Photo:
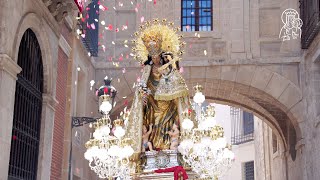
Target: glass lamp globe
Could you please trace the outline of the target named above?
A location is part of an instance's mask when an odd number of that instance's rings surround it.
[[[194,124],[190,119],[187,118],[183,120],[182,124],[182,128],[187,130],[191,130],[193,128]]]
[[[111,111],[112,107],[111,103],[108,101],[103,101],[100,106],[99,108],[101,112],[102,111],[105,115],[106,114]]]
[[[130,157],[134,152],[133,148],[132,147],[127,145],[128,146],[123,147],[123,151],[122,151],[124,155],[124,157]]]
[[[101,140],[102,139],[102,135],[101,134],[100,129],[96,129],[94,133],[93,132],[93,137],[96,139]]]
[[[120,126],[116,126],[116,128],[114,132],[114,135],[118,138],[120,138],[124,136],[125,134],[125,130]]]
[[[93,146],[93,147],[87,149],[87,150],[84,155],[85,159],[89,161],[92,161],[94,156],[95,156],[97,151],[99,151],[99,148],[97,146]]]
[[[205,96],[201,93],[203,92],[196,92],[194,98],[193,96],[193,101],[198,104],[202,104],[205,100]]]
[[[99,130],[102,137],[106,137],[109,136],[110,130],[109,126],[105,125],[103,126],[99,129]]]

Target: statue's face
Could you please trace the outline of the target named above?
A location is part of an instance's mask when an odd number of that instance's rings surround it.
[[[147,131],[147,130],[146,126],[143,126],[143,133],[146,133]]]
[[[161,44],[159,43],[154,42],[156,41],[150,41],[148,44],[147,51],[148,49],[149,55],[154,56],[159,55],[161,52]]]
[[[175,130],[177,129],[177,125],[175,124],[174,123],[172,129]]]

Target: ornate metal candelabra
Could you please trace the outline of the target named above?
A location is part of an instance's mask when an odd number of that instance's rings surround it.
[[[215,116],[214,106],[210,105],[203,109],[201,105],[205,101],[205,97],[202,93],[203,89],[201,85],[198,85],[193,88],[196,92],[193,99],[195,103],[194,110],[196,114],[195,118],[193,120],[191,113],[189,110],[183,114],[184,118],[182,125],[183,130],[181,136],[182,140],[178,148],[179,151],[182,155],[184,160],[187,164],[191,166],[192,170],[196,172],[201,178],[208,179],[216,179],[224,174],[231,166],[234,159],[234,155],[231,150],[231,146],[228,145],[224,136],[224,132],[223,128],[216,123]],[[198,126],[194,128],[194,124],[198,124]]]

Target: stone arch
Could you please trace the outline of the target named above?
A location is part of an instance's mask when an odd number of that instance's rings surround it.
[[[227,104],[234,106],[238,106],[252,112],[257,116],[266,121],[272,128],[276,129],[283,141],[287,150],[289,151],[294,161],[295,157],[295,148],[296,142],[302,138],[301,129],[299,126],[299,122],[303,121],[302,102],[302,94],[300,88],[295,85],[294,83],[280,75],[265,68],[259,65],[229,65],[224,66],[218,66],[200,67],[201,71],[193,69],[191,66],[189,70],[185,75],[188,86],[190,88],[197,84],[200,84],[204,86],[205,90],[204,92],[208,98]]]
[[[46,29],[42,27],[44,26],[43,20],[36,14],[34,13],[28,13],[22,17],[19,23],[19,25],[15,34],[14,41],[12,49],[13,49],[13,54],[12,59],[17,62],[19,47],[20,42],[23,35],[25,31],[29,28],[36,34],[41,50],[43,59],[44,77],[44,94],[53,94],[52,90],[54,89],[53,80],[53,60],[51,54],[52,53],[50,49],[48,35],[44,29]]]

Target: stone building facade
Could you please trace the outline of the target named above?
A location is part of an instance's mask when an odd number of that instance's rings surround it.
[[[320,150],[320,63],[320,33],[316,34],[308,49],[301,49],[301,40],[297,39],[283,42],[278,37],[282,23],[280,18],[282,11],[288,8],[299,9],[299,0],[212,0],[213,31],[199,33],[201,37],[195,37],[193,32],[182,32],[188,45],[181,64],[184,70],[183,74],[190,88],[198,83],[204,86],[207,98],[219,103],[240,107],[254,114],[270,126],[281,145],[280,155],[276,157],[276,163],[268,163],[272,169],[282,168],[284,173],[272,174],[272,179],[305,180],[316,180],[320,175],[320,160],[317,152]],[[142,15],[146,21],[155,18],[165,18],[179,26],[181,22],[181,2],[175,0],[147,1],[132,1],[139,4],[139,11],[135,11],[129,1],[123,1],[123,6],[119,6],[118,1],[105,1],[107,7],[115,7],[100,14],[100,18],[118,28],[126,24],[128,28],[124,31],[112,31],[101,33],[107,42],[115,41],[116,44],[106,43],[106,53],[100,49],[98,58],[88,58],[80,42],[72,31],[74,27],[73,18],[66,16],[68,12],[74,18],[73,12],[77,10],[73,0],[67,0],[63,2],[56,0],[5,0],[0,2],[0,152],[0,178],[7,179],[11,146],[17,76],[23,69],[17,65],[20,41],[25,31],[29,28],[34,32],[40,45],[43,64],[43,87],[38,169],[37,174],[38,179],[68,179],[69,173],[70,141],[72,137],[76,137],[72,154],[76,156],[71,169],[76,178],[93,179],[82,154],[84,149],[76,144],[87,140],[90,132],[87,128],[71,130],[71,116],[95,116],[97,105],[94,95],[89,89],[89,80],[94,79],[97,83],[107,75],[114,78],[114,86],[120,91],[116,99],[117,103],[116,111],[120,112],[124,106],[130,104],[134,90],[132,85],[141,74],[139,66],[129,55],[130,49],[123,45],[124,40],[130,39],[132,34],[138,29]],[[110,57],[118,62],[121,55],[123,60],[118,67],[105,59]],[[316,3],[313,8],[320,7]],[[103,32],[102,25],[99,32]]]
[[[319,178],[319,160],[317,156],[319,129],[319,70],[320,66],[319,62],[320,34],[316,35],[308,48],[301,49],[301,39],[293,39],[289,41],[283,41],[279,37],[280,30],[283,25],[280,14],[287,8],[294,8],[304,15],[308,11],[320,11],[315,9],[319,7],[318,1],[313,1],[313,7],[299,11],[300,5],[299,0],[245,0],[241,1],[237,0],[212,0],[213,26],[213,31],[207,32],[199,32],[200,36],[195,36],[195,32],[182,32],[187,43],[186,52],[181,63],[184,70],[183,74],[190,88],[198,83],[204,86],[206,97],[216,102],[242,108],[247,111],[252,112],[259,118],[269,125],[283,147],[277,161],[281,162],[284,172],[272,176],[278,176],[278,179],[300,180],[305,179],[311,180]],[[134,92],[133,84],[140,75],[140,69],[138,63],[126,58],[116,66],[121,56],[125,57],[130,52],[130,48],[126,48],[122,43],[127,39],[138,29],[142,18],[146,21],[155,18],[165,18],[169,21],[173,21],[179,28],[181,24],[181,1],[165,0],[161,1],[141,1],[137,12],[130,6],[130,2],[124,2],[124,6],[118,6],[117,1],[110,1],[105,4],[116,9],[111,8],[104,15],[100,13],[100,18],[106,20],[106,24],[112,23],[119,27],[127,23],[129,28],[125,31],[105,31],[101,28],[104,37],[109,43],[113,40],[114,44],[106,43],[106,52],[100,51],[100,57],[95,58],[96,78],[100,79],[107,74],[116,79],[114,86],[121,90],[118,95],[118,107],[120,112],[125,105],[130,104]],[[271,163],[272,168],[278,167]],[[110,57],[114,62],[108,62]],[[124,68],[127,73],[122,73]]]

